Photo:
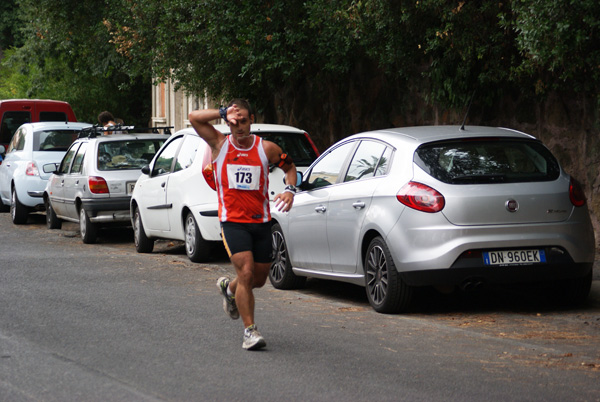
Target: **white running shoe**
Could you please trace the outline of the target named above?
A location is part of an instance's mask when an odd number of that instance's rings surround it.
[[[254,324],[244,330],[243,344],[242,347],[247,350],[256,350],[265,347],[266,343],[264,339]]]

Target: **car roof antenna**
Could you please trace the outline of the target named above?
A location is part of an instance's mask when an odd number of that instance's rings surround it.
[[[469,114],[472,102],[476,92],[476,89],[475,89],[472,94],[470,98],[466,113],[465,114],[462,124],[460,128],[460,131],[464,131],[465,129],[465,125],[467,118],[468,114]]]

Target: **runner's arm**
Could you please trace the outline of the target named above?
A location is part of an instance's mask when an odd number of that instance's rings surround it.
[[[214,153],[219,151],[223,142],[226,138],[224,134],[215,129],[213,125],[210,122],[221,118],[220,114],[218,109],[206,109],[200,110],[193,111],[189,114],[188,118],[193,127],[200,137],[206,141],[213,151]]]
[[[292,208],[295,192],[289,191],[285,191],[276,195],[274,199],[275,205],[280,211],[285,212],[289,211]],[[272,142],[264,140],[263,144],[269,163],[278,165],[281,160],[282,150],[278,145]],[[297,170],[294,163],[283,164],[279,167],[284,171],[286,183],[288,185],[296,186],[297,182]]]

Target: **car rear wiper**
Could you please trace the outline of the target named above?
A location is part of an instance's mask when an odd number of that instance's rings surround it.
[[[463,175],[454,177],[451,179],[452,183],[476,183],[480,184],[491,183],[501,183],[506,182],[506,175],[502,174],[484,174],[480,175]]]

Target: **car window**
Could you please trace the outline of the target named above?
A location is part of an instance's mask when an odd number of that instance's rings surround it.
[[[69,147],[77,138],[79,131],[73,130],[43,130],[34,132],[33,139],[33,151],[58,151],[65,152]]]
[[[376,172],[383,154],[386,149],[384,144],[378,142],[365,140],[361,141],[352,159],[348,170],[344,179],[345,182],[367,178],[374,176]]]
[[[429,174],[439,180],[451,184],[491,183],[502,182],[512,183],[516,182],[549,181],[557,179],[560,173],[560,168],[557,162],[548,149],[538,141],[532,140],[506,139],[473,139],[469,141],[450,141],[428,144],[420,146],[415,153],[414,162]]]
[[[296,166],[308,166],[317,158],[317,154],[315,152],[308,139],[305,135],[295,133],[275,132],[259,132],[258,135],[264,139],[271,141],[278,145],[282,148],[283,152],[291,156]]]
[[[68,173],[71,163],[72,162],[78,148],[79,148],[79,144],[75,144],[68,150],[60,164],[58,171],[58,173],[63,174]]]
[[[132,139],[113,141],[103,141],[98,143],[98,169],[102,171],[125,170],[133,170],[140,169],[149,163],[165,141],[162,139]]]
[[[62,112],[43,111],[39,113],[39,120],[42,121],[68,121],[66,113]]]
[[[83,164],[83,161],[88,143],[82,143],[74,159],[73,164],[71,169],[71,173],[81,173]]]
[[[13,135],[20,126],[25,123],[29,123],[31,120],[31,113],[24,111],[8,111],[3,114],[2,122],[0,128],[0,142],[5,143],[9,142],[12,139]]]
[[[153,168],[152,172],[152,176],[160,175],[170,173],[172,168],[174,158],[177,153],[177,151],[182,142],[183,137],[179,137],[172,141],[161,151],[159,155],[156,159]]]
[[[388,171],[390,164],[391,159],[393,150],[394,149],[390,147],[386,147],[384,153],[380,159],[376,169],[375,176],[385,175]]]
[[[178,153],[174,170],[176,172],[181,170],[186,169],[192,164],[195,158],[198,147],[202,140],[198,136],[194,135],[185,136],[179,153]]]
[[[11,152],[24,149],[25,141],[25,134],[26,130],[22,129],[16,131],[10,142],[7,150],[7,154]]]
[[[307,181],[309,188],[315,188],[322,187],[336,183],[349,153],[350,153],[357,142],[347,142],[335,148],[323,156],[312,168]]]

